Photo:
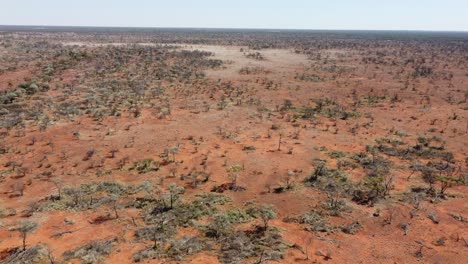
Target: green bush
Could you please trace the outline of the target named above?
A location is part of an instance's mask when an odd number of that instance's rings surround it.
[[[310,176],[306,180],[306,184],[313,186],[325,191],[336,191],[341,190],[346,192],[349,188],[349,183],[346,175],[343,171],[335,169],[329,168],[324,161],[320,161],[316,163],[316,167]]]

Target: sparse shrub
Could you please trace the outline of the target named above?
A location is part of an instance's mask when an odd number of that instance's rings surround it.
[[[346,192],[349,187],[348,181],[347,177],[344,172],[334,169],[328,167],[325,162],[321,161],[316,162],[316,167],[311,175],[306,179],[306,183],[325,191],[336,191],[341,190]]]
[[[351,234],[353,235],[357,233],[362,226],[359,222],[355,221],[350,224],[346,225],[343,225],[341,228],[342,232],[343,232],[347,234]]]
[[[142,174],[150,172],[159,170],[159,163],[150,158],[149,159],[145,159],[140,161],[135,162],[131,168],[129,168],[130,171],[134,170],[138,172],[140,174]]]
[[[216,239],[218,240],[226,237],[234,231],[234,229],[231,220],[228,215],[224,214],[217,214],[212,217],[212,220],[209,225],[206,226],[205,230],[205,234],[207,237],[211,237]]]
[[[339,151],[332,151],[328,153],[331,158],[336,159],[342,158],[346,156],[347,155],[343,152]]]
[[[244,167],[240,165],[236,164],[228,167],[226,170],[228,174],[228,178],[230,179],[231,188],[230,189],[234,191],[237,191],[239,187],[237,184],[238,178],[241,172],[244,171]]]
[[[163,219],[154,225],[146,227],[140,229],[135,232],[135,237],[139,240],[148,240],[153,242],[152,248],[155,249],[163,250],[168,240],[174,236],[177,231],[176,227],[171,219]]]
[[[243,149],[245,151],[255,151],[256,150],[255,146],[244,146]]]
[[[269,221],[276,218],[277,214],[273,207],[270,205],[263,205],[259,207],[252,207],[248,209],[247,213],[252,216],[261,219],[263,224],[262,227],[265,230],[267,230]]]
[[[286,222],[293,222],[301,224],[305,224],[307,225],[304,229],[311,232],[331,232],[334,228],[328,224],[328,222],[326,218],[321,212],[316,211],[312,211],[310,212],[297,217],[288,217],[283,220]]]
[[[468,218],[465,217],[461,215],[453,213],[449,213],[450,216],[456,220],[464,223],[468,223]]]
[[[208,250],[212,248],[212,245],[200,238],[195,236],[185,236],[180,239],[171,241],[168,248],[163,256],[166,257],[171,258],[181,262],[184,258],[184,257],[189,256],[195,254],[204,250]]]
[[[276,229],[271,229],[263,231],[258,231],[244,232],[240,231],[233,233],[221,242],[221,250],[219,258],[222,263],[245,263],[247,259],[256,258],[256,263],[261,263],[265,261],[276,261],[281,260],[287,247],[282,239],[282,237]]]
[[[3,264],[30,264],[49,263],[50,259],[48,255],[48,251],[45,246],[41,245],[38,245],[27,248],[26,250],[16,250],[9,256],[5,259],[1,260]]]
[[[21,222],[16,226],[10,229],[10,231],[17,231],[20,233],[22,240],[22,246],[24,252],[26,249],[26,241],[28,234],[29,234],[33,232],[37,229],[38,225],[37,223],[32,221],[26,220],[25,220]]]
[[[328,211],[328,214],[332,216],[341,216],[342,212],[349,211],[350,211],[350,207],[348,206],[344,200],[340,199],[341,193],[338,191],[334,192],[327,192],[327,199],[326,201],[321,203],[322,208]]]
[[[97,264],[102,262],[104,258],[108,256],[111,252],[117,241],[115,237],[114,239],[104,240],[99,240],[93,241],[83,246],[77,248],[73,250],[67,251],[63,254],[64,259],[69,260],[75,259],[79,259],[83,264]]]

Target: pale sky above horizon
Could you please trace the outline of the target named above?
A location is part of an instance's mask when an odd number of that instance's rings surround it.
[[[0,0],[0,25],[91,26],[144,27],[179,27],[202,28],[262,28],[285,29],[344,29],[367,30],[413,30],[468,31],[468,0],[391,0],[387,1],[365,0],[290,0],[286,1],[272,0],[240,0],[232,1],[210,0],[134,0],[130,1],[118,0],[82,0],[76,1],[54,0]]]

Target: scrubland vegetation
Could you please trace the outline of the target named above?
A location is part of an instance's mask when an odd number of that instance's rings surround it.
[[[42,32],[0,32],[0,263],[325,263],[463,263],[468,256],[467,212],[468,150],[468,35],[460,33],[423,33],[277,32],[199,31],[69,32],[58,30]]]

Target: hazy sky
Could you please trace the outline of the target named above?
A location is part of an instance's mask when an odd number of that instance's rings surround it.
[[[228,1],[214,0],[96,0],[0,0],[0,25],[62,25],[85,26],[118,26],[141,27],[189,27],[236,28],[345,29],[423,30],[441,30],[468,31],[468,0],[320,0],[234,0]]]

